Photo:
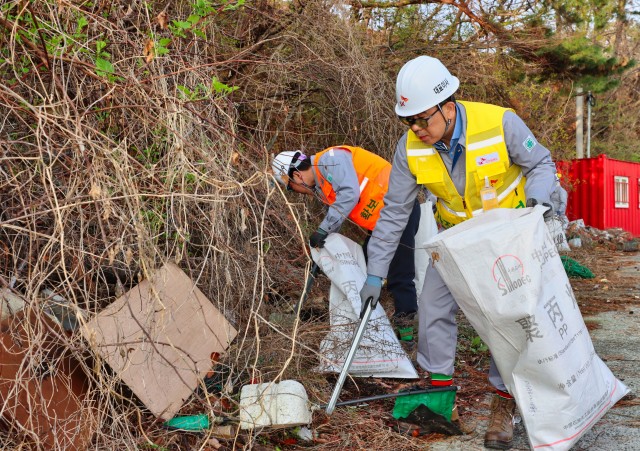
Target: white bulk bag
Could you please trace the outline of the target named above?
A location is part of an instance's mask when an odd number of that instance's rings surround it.
[[[312,257],[322,271],[332,282],[329,297],[331,329],[320,345],[321,360],[319,370],[326,372],[340,372],[358,326],[361,307],[360,291],[366,278],[366,265],[361,245],[339,234],[333,233],[327,237],[323,249],[311,249]],[[349,370],[350,375],[363,377],[417,378],[418,374],[400,344],[382,306],[378,303],[370,318],[369,322]]]
[[[509,391],[515,398],[526,427],[532,449],[567,450],[628,391],[596,354],[553,240],[542,218],[546,207],[538,206],[533,209],[496,209],[462,223],[437,235],[427,246],[435,266],[473,327],[488,346]]]
[[[546,221],[545,222],[548,229],[553,239],[555,244],[558,251],[565,252],[571,250],[568,244],[562,221],[557,215],[552,218]]]
[[[418,300],[420,297],[424,283],[424,279],[429,262],[429,256],[425,248],[425,244],[434,236],[437,234],[438,230],[435,218],[433,212],[433,204],[430,199],[420,204],[420,213],[421,215],[418,229],[415,236],[415,249],[414,253],[415,269],[415,274],[414,281]]]

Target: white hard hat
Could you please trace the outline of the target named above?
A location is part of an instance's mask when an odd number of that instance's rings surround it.
[[[444,101],[456,92],[459,86],[459,79],[452,75],[448,70],[438,59],[423,55],[407,62],[399,71],[396,82],[396,102],[395,111],[398,116],[407,117],[416,115]]]
[[[275,156],[272,162],[272,168],[274,176],[279,182],[286,186],[289,184],[289,174],[292,164],[295,169],[299,161],[306,159],[306,156],[301,151],[295,150],[293,151],[284,151]]]

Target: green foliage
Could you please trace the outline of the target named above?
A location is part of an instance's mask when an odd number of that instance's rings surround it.
[[[131,152],[133,157],[145,166],[145,168],[150,169],[155,165],[159,163],[167,152],[167,145],[168,141],[167,128],[159,126],[153,129],[147,142],[139,146],[131,146]]]
[[[111,82],[117,81],[119,79],[115,75],[115,70],[113,65],[109,60],[111,57],[110,53],[106,52],[105,49],[107,46],[107,42],[99,39],[96,43],[96,58],[95,62],[96,70],[96,74],[101,77],[105,77]]]
[[[162,56],[170,52],[168,46],[171,42],[171,38],[161,38],[154,42],[156,43],[155,44],[154,49],[156,56]]]
[[[154,209],[149,209],[141,210],[140,213],[141,218],[151,236],[155,238],[158,237],[162,238],[165,234],[160,232],[165,228],[167,214],[166,209],[160,207],[159,212]]]
[[[156,164],[160,161],[162,155],[159,144],[154,142],[148,147],[144,148],[141,152],[136,155],[136,159],[142,163],[148,168]]]
[[[112,64],[107,60],[98,56],[96,59],[96,73],[100,76],[104,77],[105,76],[112,76],[114,72],[114,68]]]
[[[170,30],[174,36],[179,37],[186,38],[186,31],[192,28],[192,23],[188,21],[183,21],[173,20],[169,26]]]
[[[80,15],[77,20],[76,29],[76,33],[80,33],[83,29],[89,23],[87,19],[84,15]]]
[[[589,2],[591,5],[592,21],[594,29],[600,31],[605,29],[609,24],[618,7],[618,3],[610,0],[592,0]]]
[[[546,16],[547,21],[552,22],[559,26],[567,24],[578,25],[585,23],[588,19],[589,12],[588,3],[582,0],[546,0],[542,2],[543,7],[541,16]]]
[[[173,20],[169,25],[169,29],[174,37],[187,38],[187,33],[191,33],[201,39],[207,39],[205,29],[209,22],[209,18],[217,12],[216,7],[210,0],[197,0],[192,5],[193,10],[186,20]],[[222,11],[229,11],[238,9],[245,4],[245,0],[239,0],[235,1],[227,0],[223,0],[223,4]]]
[[[216,97],[223,97],[240,88],[237,86],[229,86],[221,82],[214,75],[210,87],[205,86],[204,84],[200,83],[191,89],[183,85],[178,85],[177,88],[183,98],[190,101],[194,101],[203,100],[211,97],[211,94],[216,94]]]
[[[547,0],[542,3],[542,10],[546,18],[550,22],[554,22],[557,27],[584,31],[588,30],[599,31],[604,30],[611,22],[620,4],[614,0]]]
[[[235,10],[245,5],[245,0],[236,0],[235,2],[230,0],[226,0],[222,2],[226,5],[223,8],[224,11],[230,11]]]
[[[471,352],[475,354],[487,352],[489,350],[488,347],[482,340],[479,336],[476,336],[471,340],[469,348]]]
[[[169,451],[169,449],[163,446],[158,445],[154,443],[145,443],[143,444],[138,446],[138,449],[143,450],[166,451]]]
[[[233,86],[231,87],[219,81],[216,76],[212,77],[212,90],[217,94],[224,96],[233,92],[240,88],[237,86]]]
[[[187,87],[182,85],[177,85],[177,88],[183,98],[187,100],[193,101],[205,99],[207,96],[207,88],[202,84],[197,84],[192,90]]]
[[[206,16],[215,12],[215,8],[209,0],[196,0],[193,6],[193,10],[195,15],[202,17]]]
[[[611,77],[619,74],[633,65],[633,61],[622,64],[617,58],[607,55],[604,48],[588,39],[583,35],[579,35],[564,40],[560,43],[541,47],[535,54],[549,63],[550,70],[544,74],[543,79],[559,74],[563,75],[580,82],[580,84],[595,92],[602,92],[612,89],[617,85],[618,81]]]

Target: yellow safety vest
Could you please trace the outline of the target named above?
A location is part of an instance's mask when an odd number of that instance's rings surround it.
[[[336,194],[330,182],[324,178],[320,172],[318,165],[321,156],[336,149],[349,151],[352,155],[353,165],[358,178],[360,193],[359,201],[348,216],[352,220],[357,224],[369,230],[373,230],[378,219],[383,205],[383,198],[388,189],[388,185],[391,168],[391,164],[379,156],[359,147],[342,145],[330,147],[320,152],[315,155],[315,164],[316,177],[318,181],[326,203],[330,205],[335,202]]]
[[[406,149],[409,169],[416,177],[417,183],[422,184],[438,198],[436,219],[443,227],[448,228],[483,212],[480,196],[480,191],[484,184],[485,177],[489,178],[491,185],[496,188],[500,208],[524,208],[526,202],[524,187],[526,180],[520,167],[510,163],[504,137],[504,131],[502,123],[503,115],[508,109],[488,104],[459,101],[465,108],[467,117],[466,140],[466,183],[464,197],[458,193],[440,155],[434,147],[424,143],[409,129]]]

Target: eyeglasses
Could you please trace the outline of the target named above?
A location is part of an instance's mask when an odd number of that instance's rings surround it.
[[[432,114],[431,113],[428,117],[424,118],[412,116],[413,117],[397,116],[401,122],[409,127],[416,125],[420,128],[425,129],[429,127],[429,122],[436,113],[441,110],[439,104],[438,107]],[[424,113],[419,113],[422,114]]]

